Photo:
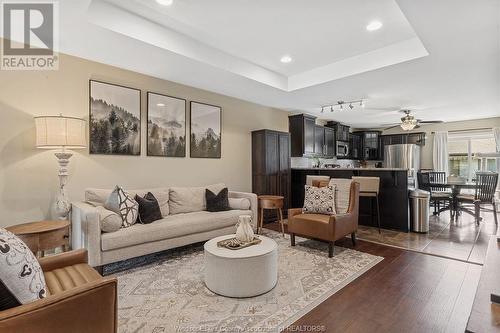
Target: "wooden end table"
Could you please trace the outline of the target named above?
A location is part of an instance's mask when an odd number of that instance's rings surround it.
[[[264,209],[276,209],[278,212],[279,223],[280,223],[283,236],[284,236],[284,223],[282,210],[284,206],[284,196],[268,195],[258,195],[258,205],[260,210],[258,223],[257,230],[258,235],[262,229],[263,225],[264,215]]]
[[[5,228],[20,238],[37,257],[41,257],[45,256],[45,251],[59,247],[62,247],[63,251],[69,251],[69,229],[70,223],[66,220],[48,220],[44,221],[39,221],[21,224]]]

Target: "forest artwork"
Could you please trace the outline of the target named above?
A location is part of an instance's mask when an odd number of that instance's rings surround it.
[[[196,102],[191,102],[191,123],[190,154],[191,158],[221,158],[221,113],[222,111],[220,107]]]
[[[185,157],[186,147],[186,124],[186,100],[154,93],[148,92],[148,125],[147,152],[148,156]]]
[[[140,117],[140,90],[91,80],[90,83],[90,105],[89,126],[90,154],[139,155],[140,155],[141,144],[140,143],[141,128]]]

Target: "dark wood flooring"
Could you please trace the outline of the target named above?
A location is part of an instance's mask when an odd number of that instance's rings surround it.
[[[306,332],[319,328],[326,332],[464,332],[471,309],[481,270],[479,265],[429,255],[362,241],[358,241],[354,249],[384,257],[383,261],[315,308],[288,328],[288,332]],[[335,243],[339,246],[354,248],[348,238]],[[269,223],[266,227],[277,230],[277,225]]]

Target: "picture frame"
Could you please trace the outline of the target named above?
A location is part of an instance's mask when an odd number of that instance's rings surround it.
[[[121,85],[94,80],[89,80],[89,154],[141,156],[141,90]]]
[[[222,107],[201,102],[191,101],[190,104],[190,158],[213,158],[220,159],[222,150]]]
[[[186,107],[187,101],[181,98],[148,91],[147,94],[147,156],[174,157],[186,157],[186,122],[187,114]]]

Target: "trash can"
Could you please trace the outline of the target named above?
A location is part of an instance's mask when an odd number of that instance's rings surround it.
[[[427,233],[429,230],[429,209],[430,193],[426,191],[417,189],[417,190],[410,191],[410,210],[411,230],[415,232],[423,233]]]

